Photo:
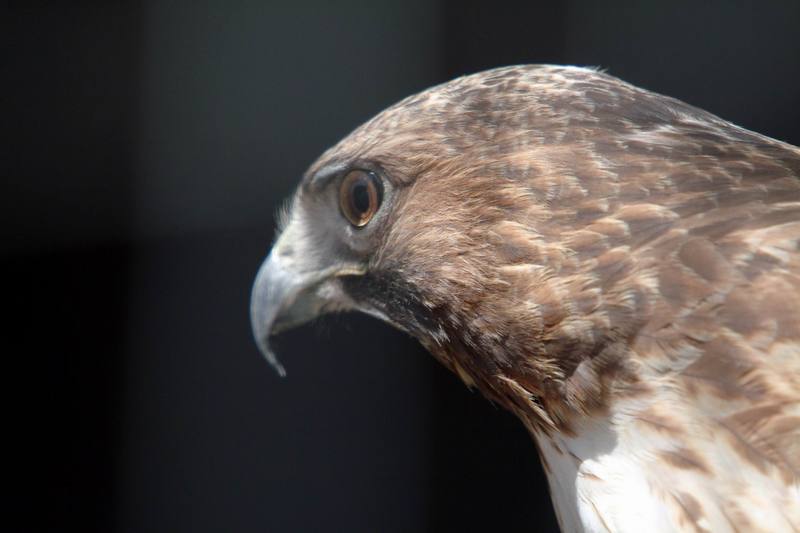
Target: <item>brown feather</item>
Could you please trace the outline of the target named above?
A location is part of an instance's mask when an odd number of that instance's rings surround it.
[[[339,162],[377,161],[400,191],[380,246],[371,259],[370,272],[397,274],[418,296],[438,334],[417,334],[434,355],[492,400],[515,412],[536,435],[569,434],[587,418],[605,413],[623,398],[655,398],[662,393],[690,407],[681,415],[656,411],[654,404],[640,410],[643,424],[663,436],[695,435],[695,427],[713,427],[743,462],[786,483],[797,483],[800,464],[800,149],[739,128],[684,103],[633,87],[605,74],[583,68],[510,67],[463,78],[403,100],[367,123],[329,151],[308,172]],[[661,450],[660,458],[675,467],[718,478],[724,474],[700,451],[676,447]],[[672,494],[690,524],[697,524],[708,504],[687,493]],[[718,504],[745,528],[746,519],[735,498]]]

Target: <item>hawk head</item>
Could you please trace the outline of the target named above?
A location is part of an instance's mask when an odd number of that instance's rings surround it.
[[[600,374],[622,371],[613,348],[632,334],[646,311],[646,282],[627,280],[630,268],[624,253],[602,254],[625,245],[631,233],[620,222],[602,221],[612,207],[613,164],[598,155],[598,143],[613,143],[617,131],[632,120],[656,122],[674,116],[668,99],[648,99],[648,94],[593,70],[569,67],[530,66],[498,69],[455,80],[400,101],[365,124],[324,154],[309,168],[280,223],[280,234],[258,274],[252,293],[251,322],[260,348],[281,375],[285,372],[269,348],[269,336],[331,311],[358,310],[380,318],[416,337],[425,347],[466,382],[509,408],[541,408],[542,421],[551,424],[566,417],[569,410],[584,410],[602,397]],[[669,222],[670,215],[653,209],[628,212],[631,222],[651,227]],[[626,99],[639,101],[624,113]]]
[[[764,522],[769,530],[796,530],[800,520],[797,479],[800,471],[800,309],[800,149],[749,132],[681,102],[637,88],[597,71],[572,67],[526,66],[498,69],[461,78],[405,99],[372,119],[328,151],[308,170],[281,222],[281,232],[253,287],[251,313],[255,336],[266,357],[283,373],[269,346],[270,335],[331,311],[356,310],[377,316],[416,337],[440,361],[495,402],[514,412],[537,439],[563,529],[640,530],[642,524],[669,531],[695,524],[698,529],[727,530]]]
[[[520,66],[491,70],[445,83],[399,102],[354,131],[310,166],[282,219],[279,237],[259,272],[252,292],[251,317],[255,336],[266,357],[283,373],[269,346],[270,335],[332,311],[357,310],[376,316],[414,336],[440,361],[495,402],[505,406],[539,431],[568,430],[571,419],[606,406],[611,390],[622,395],[639,387],[644,366],[658,372],[679,369],[681,348],[656,340],[708,302],[724,297],[731,283],[746,274],[743,261],[752,261],[758,240],[735,231],[750,229],[754,218],[773,225],[797,219],[797,150],[739,128],[682,102],[637,88],[595,70],[574,67]],[[757,268],[772,268],[772,263],[760,261]]]

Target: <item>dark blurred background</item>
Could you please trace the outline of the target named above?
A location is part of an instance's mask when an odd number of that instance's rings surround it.
[[[404,96],[461,74],[507,64],[545,62],[600,66],[632,83],[688,101],[745,127],[800,145],[800,2],[634,2],[492,3],[414,0],[361,2],[155,1],[14,3],[3,8],[3,190],[0,196],[0,255],[7,313],[1,348],[6,367],[11,466],[22,474],[9,481],[26,531],[357,531],[556,530],[551,505],[534,446],[520,424],[444,371],[412,340],[374,320],[357,316],[335,317],[282,336],[277,345],[290,375],[281,381],[262,359],[251,341],[248,319],[249,285],[273,238],[273,213],[317,155],[367,118]]]

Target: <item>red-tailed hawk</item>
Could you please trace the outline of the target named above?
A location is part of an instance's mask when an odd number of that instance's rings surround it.
[[[515,66],[459,78],[406,99],[373,118],[327,152],[307,171],[282,222],[282,232],[254,282],[251,313],[255,336],[266,357],[283,373],[268,345],[269,335],[330,311],[357,310],[374,315],[413,335],[443,364],[490,399],[517,414],[535,439],[563,531],[800,531],[800,149],[741,128],[679,101],[643,90],[591,69],[549,66]]]

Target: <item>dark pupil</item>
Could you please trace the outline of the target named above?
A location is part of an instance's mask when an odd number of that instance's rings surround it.
[[[370,207],[370,203],[368,187],[366,183],[362,181],[355,183],[352,190],[352,200],[353,206],[358,213],[361,214],[366,213]]]

